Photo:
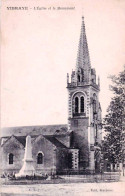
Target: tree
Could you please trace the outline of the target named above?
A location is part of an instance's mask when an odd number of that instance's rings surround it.
[[[110,90],[113,92],[113,96],[111,100],[110,104],[107,110],[107,113],[104,119],[104,129],[106,134],[104,138],[103,151],[104,149],[104,159],[106,159],[111,163],[123,163],[124,161],[124,154],[125,132],[124,134],[125,130],[125,66],[124,69],[122,72],[120,72],[118,76],[110,76],[110,78],[112,81],[113,85],[110,86]]]

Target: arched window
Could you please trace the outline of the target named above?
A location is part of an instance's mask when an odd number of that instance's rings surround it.
[[[96,100],[94,100],[93,103],[93,112],[96,113]]]
[[[81,109],[81,112],[84,112],[84,99],[83,95],[80,99],[81,103],[80,105]]]
[[[14,156],[11,152],[9,155],[9,164],[13,164],[13,156]]]
[[[43,164],[43,154],[42,153],[38,153],[37,160],[37,164]]]
[[[84,70],[82,70],[82,83],[84,80]]]
[[[80,75],[78,73],[78,82],[80,82]]]
[[[79,98],[77,96],[75,99],[75,113],[78,113],[79,111]]]
[[[97,97],[94,93],[93,98],[93,114],[96,114],[97,110]]]

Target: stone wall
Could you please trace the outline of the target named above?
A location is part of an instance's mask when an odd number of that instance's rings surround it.
[[[55,158],[56,158],[54,154],[55,154],[54,148],[55,150],[55,148],[53,144],[41,135],[39,136],[34,140],[32,146],[33,144],[32,151],[34,163],[34,166],[35,170],[39,173],[50,173],[55,167]],[[37,164],[37,159],[38,153],[42,153],[43,155],[43,163],[41,164]]]
[[[23,162],[24,154],[24,147],[13,138],[12,139],[4,144],[1,148],[1,156],[2,160],[1,166],[3,173],[4,171],[8,172],[12,172],[19,171],[22,166]],[[13,164],[9,164],[9,154],[12,153],[13,155]]]
[[[33,164],[35,169],[37,173],[50,173],[54,170],[55,170],[56,163],[55,159],[56,159],[54,148],[55,150],[55,146],[49,141],[41,135],[32,141],[32,148]],[[24,155],[25,149],[24,151],[24,146],[17,140],[12,136],[12,137],[5,142],[1,147],[1,159],[2,157],[1,164],[1,173],[5,173],[3,172],[10,173],[17,173],[22,168]],[[37,156],[39,152],[43,153],[43,164],[37,164]],[[13,158],[13,164],[9,164],[9,154],[11,153],[14,155]]]
[[[73,131],[72,136],[71,143],[71,147],[73,147],[77,149],[79,149],[79,165],[80,169],[83,169],[87,167],[88,165],[89,158],[88,139],[88,118],[83,118],[85,119],[79,118],[72,118],[74,119],[70,119],[71,123],[71,130]]]

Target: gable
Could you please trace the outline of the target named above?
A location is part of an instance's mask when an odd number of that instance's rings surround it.
[[[32,142],[33,144],[39,142],[43,139],[46,139],[42,136],[44,135],[39,135],[33,139]]]
[[[58,140],[57,141],[56,137],[50,135],[46,135],[42,136],[44,135],[40,135],[36,137],[32,142],[34,144],[40,142],[41,140],[46,141],[50,143],[56,147],[61,148],[67,148],[65,145]]]
[[[24,145],[23,147],[22,143],[19,142],[15,136],[12,136],[8,138],[1,146],[2,147],[9,147],[20,148],[24,149]]]

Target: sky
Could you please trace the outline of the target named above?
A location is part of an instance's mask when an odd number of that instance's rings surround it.
[[[66,77],[67,73],[71,73],[72,69],[75,69],[82,18],[82,14],[84,17],[88,44],[92,68],[96,69],[97,76],[100,76],[101,89],[100,94],[100,100],[102,108],[102,115],[104,117],[112,95],[109,89],[109,85],[112,82],[107,77],[113,74],[117,75],[122,70],[125,63],[125,0],[76,0],[50,0],[24,0],[6,0],[2,1],[1,12],[1,127],[38,125],[57,124],[67,124],[68,112],[68,92],[66,88]],[[28,10],[8,10],[7,7],[15,7],[24,6],[28,7]],[[58,7],[73,7],[69,10],[59,10]],[[41,8],[40,11],[37,7]]]

